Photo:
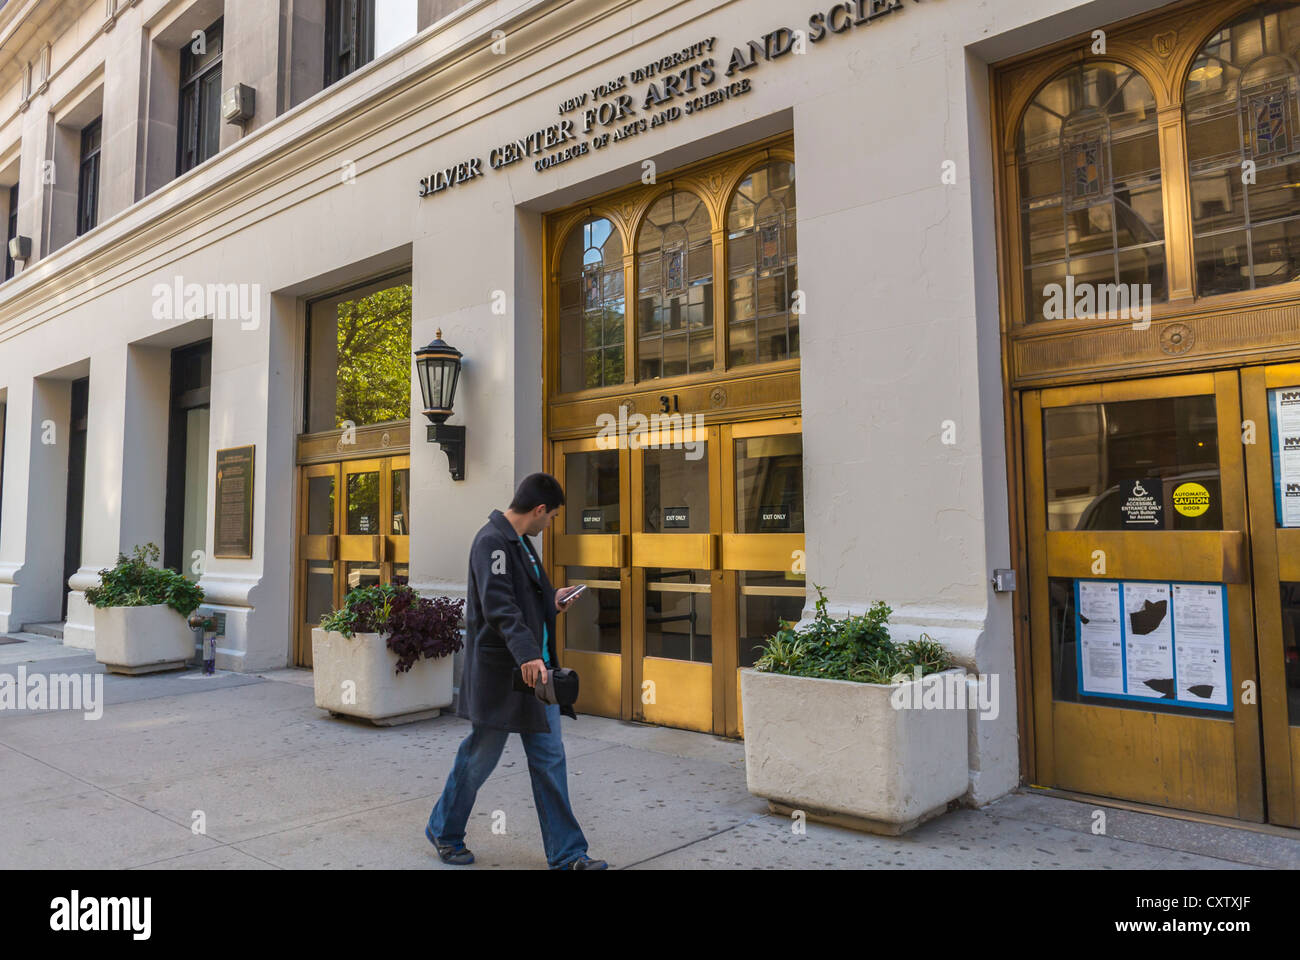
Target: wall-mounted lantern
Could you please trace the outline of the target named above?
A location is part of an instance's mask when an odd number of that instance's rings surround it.
[[[430,423],[427,428],[427,442],[439,444],[448,457],[450,474],[453,480],[464,480],[466,428],[444,423],[452,414],[463,354],[442,340],[442,332],[439,328],[433,342],[414,352],[424,407],[424,412]]]

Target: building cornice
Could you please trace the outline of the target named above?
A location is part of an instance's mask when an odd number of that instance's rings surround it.
[[[55,41],[88,10],[97,5],[103,4],[104,0],[60,0],[53,2],[46,0],[10,0],[0,11],[0,88],[18,82],[22,71],[29,61],[35,60],[41,46]],[[128,5],[127,0],[118,0],[122,6]],[[56,72],[52,65],[51,79]],[[78,50],[84,49],[85,43]]]
[[[547,51],[553,42],[636,6],[639,0],[525,0],[500,14],[501,0],[472,0],[469,4],[367,67],[281,115],[203,165],[174,180],[0,286],[0,343],[114,288],[126,284],[295,203],[334,187],[340,174],[332,159],[347,155],[351,146],[389,130],[400,131],[405,120],[428,109],[430,102],[448,98]],[[395,132],[386,144],[369,143],[367,155],[352,157],[362,175],[370,156],[405,139],[422,138],[410,150],[431,138],[423,129],[446,119],[437,117],[414,131]],[[496,30],[512,38],[510,54],[502,56],[490,52]],[[487,84],[482,99],[500,94],[503,87]],[[530,75],[555,63],[549,58],[545,66],[527,68]],[[647,17],[661,16],[664,8],[646,13]],[[631,28],[624,17],[617,30]],[[448,33],[463,31],[448,44]]]

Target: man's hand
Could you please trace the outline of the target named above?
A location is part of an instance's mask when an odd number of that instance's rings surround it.
[[[574,585],[563,588],[555,593],[555,603],[557,612],[565,612],[574,600],[579,589],[577,585]]]
[[[546,682],[548,674],[546,666],[541,658],[529,661],[521,665],[521,671],[524,682],[531,687],[535,686],[539,679],[542,683]]]

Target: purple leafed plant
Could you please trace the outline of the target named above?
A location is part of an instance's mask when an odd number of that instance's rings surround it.
[[[320,627],[350,637],[357,633],[378,633],[386,635],[388,648],[398,656],[397,673],[408,672],[419,658],[433,659],[451,655],[463,647],[459,626],[465,601],[445,597],[425,598],[404,582],[358,588],[346,596],[343,608],[328,615],[321,622]]]

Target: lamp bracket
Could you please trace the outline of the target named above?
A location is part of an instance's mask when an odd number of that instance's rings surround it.
[[[448,458],[450,474],[453,480],[459,481],[464,479],[466,433],[465,425],[450,425],[444,423],[427,425],[427,442],[438,443]]]

